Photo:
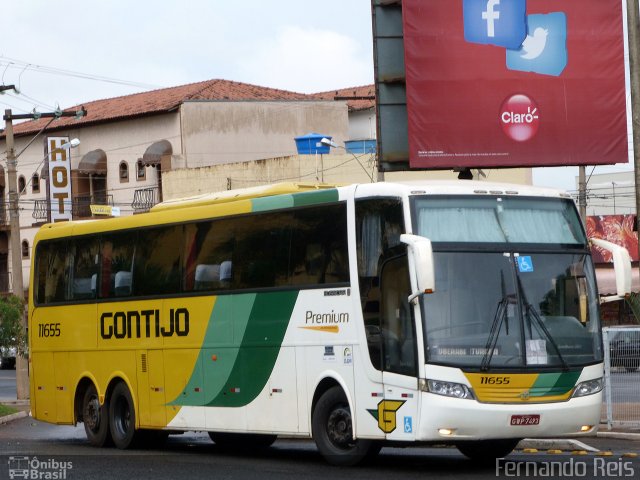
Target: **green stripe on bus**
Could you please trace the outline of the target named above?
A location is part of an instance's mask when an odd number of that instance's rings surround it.
[[[274,367],[299,291],[221,296],[216,301],[202,347],[190,379],[184,390],[170,405],[196,406],[215,406],[238,407],[246,405],[255,399],[265,386]],[[195,393],[197,387],[204,385],[204,395]]]
[[[270,211],[280,209],[313,205],[325,203],[333,203],[339,201],[339,194],[337,189],[328,189],[326,190],[317,190],[293,194],[286,194],[268,197],[255,198],[251,200],[252,208],[252,212]]]
[[[254,303],[236,363],[222,391],[206,405],[222,407],[239,407],[247,405],[255,399],[264,388],[272,372],[298,296],[298,291],[280,292],[259,294]]]
[[[220,393],[230,375],[237,360],[241,340],[244,336],[257,294],[242,294],[217,297],[208,325],[200,352],[193,372],[187,385],[181,395],[168,404],[173,405],[181,405],[202,406]],[[195,389],[202,389],[203,384],[206,385],[204,396]]]
[[[537,397],[562,395],[574,388],[578,379],[581,374],[581,370],[576,372],[556,373],[540,374],[538,378],[531,389],[531,397]]]
[[[337,189],[329,189],[325,190],[320,190],[293,194],[294,206],[298,207],[317,204],[337,202],[339,199],[339,194]]]
[[[269,197],[256,198],[251,200],[252,206],[252,212],[256,212],[269,211],[277,209],[291,208],[294,207],[294,201],[292,195],[287,194],[285,195],[280,195]]]

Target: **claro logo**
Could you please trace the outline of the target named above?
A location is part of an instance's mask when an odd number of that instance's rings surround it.
[[[513,140],[519,142],[525,142],[532,139],[537,133],[540,123],[540,116],[539,109],[535,101],[526,95],[522,94],[516,94],[507,98],[503,103],[500,110],[500,122],[503,130],[506,135]]]
[[[170,309],[168,319],[162,319],[159,310],[104,312],[100,319],[100,334],[103,339],[146,338],[153,338],[177,336],[184,337],[189,334],[189,312],[186,308]]]

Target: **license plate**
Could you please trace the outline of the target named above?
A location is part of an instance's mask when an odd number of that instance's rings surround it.
[[[512,415],[510,423],[511,426],[525,426],[540,425],[540,415]]]

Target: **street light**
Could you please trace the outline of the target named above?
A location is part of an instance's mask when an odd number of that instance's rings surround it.
[[[346,152],[351,154],[361,167],[370,179],[374,183],[373,177],[362,164],[357,156],[352,152],[351,152],[344,147],[337,144],[330,139],[325,137],[320,140],[321,144],[329,147],[338,148],[342,148]]]

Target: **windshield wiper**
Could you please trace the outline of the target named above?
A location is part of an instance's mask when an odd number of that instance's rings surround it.
[[[525,312],[525,316],[531,323],[531,319],[535,320],[536,325],[539,329],[549,341],[562,365],[564,371],[570,370],[570,367],[560,352],[560,348],[533,305],[529,303],[526,297],[524,289],[519,275],[517,275],[518,286]]]
[[[485,353],[481,362],[481,371],[488,371],[496,346],[502,324],[505,323],[505,328],[507,335],[509,334],[508,313],[509,297],[506,293],[503,270],[500,271],[501,276],[502,298],[498,304],[492,323],[488,339],[485,348]]]

